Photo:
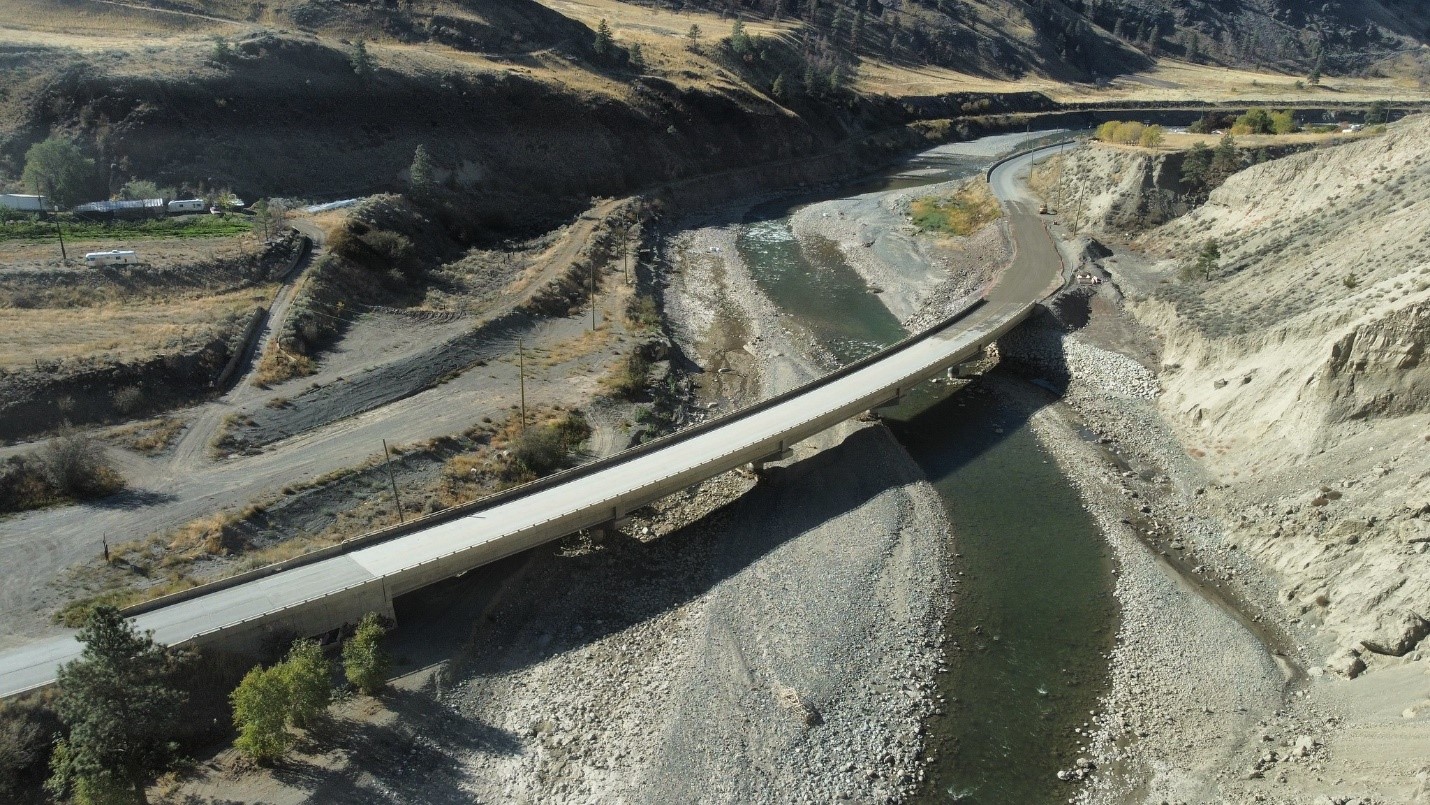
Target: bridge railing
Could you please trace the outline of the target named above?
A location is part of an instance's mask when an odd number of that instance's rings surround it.
[[[1078,139],[1068,139],[1015,152],[1000,158],[987,168],[985,174],[985,181],[991,183],[993,174],[998,168],[1010,161],[1041,151],[1065,146],[1078,143]]]
[[[124,609],[122,614],[132,617],[317,562],[478,513],[504,503],[590,475],[738,421],[826,385],[921,342],[966,318],[985,304],[985,300],[979,299],[928,329],[846,365],[816,380],[740,409],[657,438],[608,457],[587,463],[463,504],[420,516],[399,524],[375,530],[303,555],[139,603]]]

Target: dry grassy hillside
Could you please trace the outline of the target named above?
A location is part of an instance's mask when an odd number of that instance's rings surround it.
[[[1227,485],[1228,504],[1241,522],[1233,537],[1283,576],[1290,615],[1331,628],[1328,638],[1349,652],[1336,660],[1340,671],[1413,649],[1430,630],[1430,367],[1430,227],[1430,119],[1418,116],[1393,125],[1385,135],[1270,162],[1233,175],[1203,207],[1148,234],[1142,244],[1168,257],[1162,289],[1136,310],[1165,340],[1163,409],[1182,430],[1184,443]],[[1174,278],[1209,238],[1221,245],[1219,266],[1208,280]]]

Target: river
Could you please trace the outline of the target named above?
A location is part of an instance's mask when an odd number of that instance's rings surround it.
[[[979,383],[955,390],[948,384],[926,384],[884,414],[891,428],[941,495],[953,528],[956,553],[946,559],[957,590],[945,627],[949,668],[936,682],[948,705],[926,725],[932,762],[919,802],[1026,803],[1063,801],[1070,792],[1055,773],[1074,764],[1078,751],[1077,729],[1088,719],[1106,682],[1106,661],[1116,622],[1110,562],[1102,537],[1074,490],[1020,416]],[[886,173],[826,194],[760,204],[747,215],[737,239],[742,258],[774,304],[806,327],[839,362],[849,362],[906,336],[904,329],[834,244],[814,239],[802,244],[792,232],[790,216],[804,206],[837,197],[902,190],[972,175],[985,170],[997,155],[1034,136],[1004,136],[928,151]]]

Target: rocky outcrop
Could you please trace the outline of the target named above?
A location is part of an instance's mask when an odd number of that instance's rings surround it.
[[[1288,616],[1320,631],[1329,668],[1348,677],[1419,649],[1430,632],[1430,379],[1424,354],[1430,341],[1430,265],[1423,245],[1430,240],[1423,222],[1430,216],[1430,119],[1399,123],[1383,136],[1278,160],[1235,174],[1199,209],[1150,233],[1140,243],[1167,256],[1155,294],[1132,305],[1137,316],[1154,327],[1164,341],[1161,406],[1186,448],[1220,479],[1216,490],[1231,520],[1227,538],[1279,575]],[[1221,262],[1209,280],[1179,278],[1193,244],[1211,238],[1221,244]]]
[[[1430,366],[1424,359],[1430,335],[1430,301],[1390,311],[1384,316],[1356,327],[1333,344],[1330,355],[1317,379],[1316,394],[1325,398],[1327,422],[1336,422],[1369,417],[1397,417],[1430,409]]]
[[[1094,143],[1087,147],[1072,151],[1037,174],[1035,179],[1043,193],[1061,213],[1063,220],[1082,228],[1118,233],[1140,232],[1173,219],[1188,210],[1180,183],[1182,155]]]

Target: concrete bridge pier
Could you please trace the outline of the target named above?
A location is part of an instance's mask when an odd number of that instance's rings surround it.
[[[622,516],[599,524],[589,529],[593,542],[602,543],[621,532],[630,524],[631,518]]]
[[[765,473],[766,465],[773,462],[785,460],[793,457],[792,449],[782,447],[780,450],[763,457],[755,460],[750,463],[751,470],[756,476],[760,476]]]

